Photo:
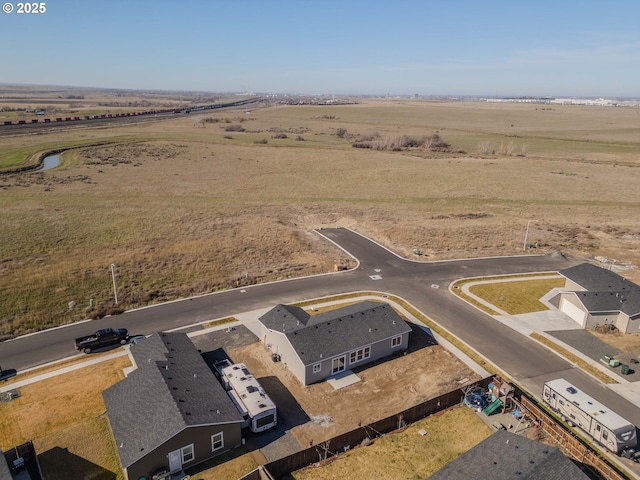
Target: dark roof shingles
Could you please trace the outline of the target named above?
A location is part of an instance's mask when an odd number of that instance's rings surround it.
[[[239,413],[186,334],[180,333],[160,333],[151,336],[143,342],[132,346],[131,351],[138,368],[126,378],[103,392],[108,416],[122,463],[125,468],[188,426],[242,421]]]

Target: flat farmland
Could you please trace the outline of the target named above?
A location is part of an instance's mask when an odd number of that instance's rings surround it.
[[[252,283],[330,271],[351,261],[310,231],[318,227],[346,226],[368,235],[402,255],[411,256],[417,247],[424,261],[479,256],[522,254],[526,223],[531,219],[527,243],[536,246],[526,252],[543,253],[560,251],[602,262],[634,281],[640,282],[640,125],[639,109],[521,104],[455,103],[384,99],[343,106],[267,106],[247,111],[240,109],[186,116],[162,122],[104,128],[80,128],[44,134],[3,138],[0,148],[0,168],[19,164],[38,151],[76,146],[61,156],[61,166],[49,171],[0,175],[0,338],[113,312],[110,263],[116,264],[122,308],[127,308]],[[393,139],[403,136],[418,138],[437,134],[458,152],[450,153],[414,147],[393,151],[353,148],[352,143],[368,138]]]

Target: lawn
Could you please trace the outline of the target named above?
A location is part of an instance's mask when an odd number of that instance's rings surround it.
[[[10,402],[0,403],[0,449],[7,449],[31,440],[36,448],[45,479],[87,478],[122,479],[123,475],[108,422],[104,416],[105,408],[101,392],[124,377],[122,369],[130,365],[129,357],[125,356],[86,367],[20,388],[20,397]],[[20,374],[16,380],[22,380]]]
[[[426,478],[489,436],[492,430],[473,412],[464,406],[459,406],[448,410],[440,415],[434,415],[413,424],[401,432],[384,435],[368,446],[355,448],[346,452],[327,465],[320,467],[312,467],[292,473],[292,477],[296,480],[312,480],[358,478],[379,478],[387,480],[421,479]],[[420,430],[427,431],[426,435],[420,435]]]
[[[510,315],[515,315],[532,312],[548,310],[548,307],[538,300],[553,289],[564,287],[566,282],[566,278],[559,276],[554,277],[556,278],[501,281],[473,285],[468,288],[470,292],[504,311]]]

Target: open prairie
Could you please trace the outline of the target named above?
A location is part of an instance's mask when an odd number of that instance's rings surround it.
[[[60,166],[49,171],[0,174],[0,339],[51,326],[114,312],[110,265],[115,263],[121,308],[127,308],[244,284],[329,271],[351,262],[343,253],[311,232],[318,227],[345,226],[372,237],[400,254],[413,257],[416,248],[424,261],[467,257],[560,251],[599,261],[636,282],[640,281],[640,109],[629,108],[382,99],[341,106],[278,106],[210,112],[140,125],[55,130],[45,134],[4,137],[0,146],[0,169],[20,165],[38,152],[75,147],[62,155]],[[404,140],[436,136],[452,148],[433,149]],[[377,148],[353,148],[357,142],[370,142]],[[528,233],[526,252],[523,247],[527,223]]]

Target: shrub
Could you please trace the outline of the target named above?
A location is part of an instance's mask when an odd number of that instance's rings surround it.
[[[336,131],[336,136],[340,138],[345,138],[347,135],[347,129],[345,128],[338,128]]]
[[[286,139],[288,138],[287,134],[283,133],[277,133],[272,136],[272,138],[277,139]]]
[[[297,141],[305,141],[304,137],[303,137],[300,135],[299,135],[294,139]]]
[[[263,139],[256,140],[252,143],[257,144],[267,144],[268,142],[269,141],[265,138]]]
[[[240,125],[232,124],[231,124],[228,126],[223,129],[227,132],[244,132],[245,130],[245,128]]]

